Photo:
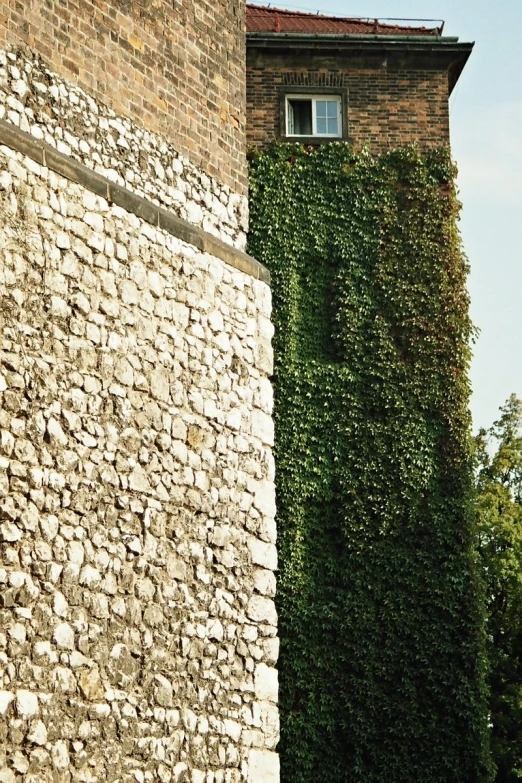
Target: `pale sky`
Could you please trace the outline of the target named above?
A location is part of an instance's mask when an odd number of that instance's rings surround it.
[[[444,35],[457,36],[463,41],[475,41],[475,48],[450,99],[450,117],[453,155],[458,165],[460,198],[464,206],[461,223],[464,247],[471,264],[469,284],[472,317],[480,332],[474,351],[471,373],[473,392],[471,407],[475,429],[481,426],[489,427],[498,416],[498,410],[512,392],[522,396],[522,0],[292,0],[284,1],[252,0],[260,5],[342,15],[376,18],[397,17],[445,20]]]

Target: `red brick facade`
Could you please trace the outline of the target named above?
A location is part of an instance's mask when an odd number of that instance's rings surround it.
[[[374,21],[341,18],[247,5],[247,139],[249,147],[258,148],[272,140],[285,138],[286,130],[284,95],[307,90],[309,94],[336,93],[342,100],[343,127],[340,136],[356,146],[367,145],[376,152],[413,142],[427,148],[449,142],[449,121],[448,98],[474,46],[443,35],[443,25],[436,27],[391,26]],[[305,143],[317,143],[317,136],[304,139]]]
[[[149,129],[163,134],[194,163],[241,193],[246,193],[244,68],[244,0],[4,0],[0,5],[0,44],[26,44],[45,58],[50,68],[85,89],[88,94]]]
[[[292,93],[294,86],[316,87],[319,94],[322,87],[346,88],[348,92],[347,118],[348,124],[348,140],[356,146],[367,144],[376,152],[415,141],[425,147],[433,146],[449,142],[448,77],[447,69],[428,68],[426,63],[404,61],[395,63],[386,62],[382,57],[371,58],[359,56],[327,56],[288,52],[284,54],[258,50],[250,46],[247,58],[247,138],[249,146],[257,148],[282,135],[280,112],[281,87]]]

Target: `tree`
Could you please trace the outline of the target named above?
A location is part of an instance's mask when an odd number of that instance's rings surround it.
[[[484,571],[488,612],[487,624],[490,670],[490,709],[493,757],[497,767],[496,783],[514,783],[522,780],[522,401],[513,394],[500,410],[501,416],[488,431],[482,429],[475,438],[477,465],[476,483],[477,489],[478,549]]]

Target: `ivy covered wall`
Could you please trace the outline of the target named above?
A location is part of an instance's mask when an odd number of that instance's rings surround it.
[[[484,683],[482,600],[473,557],[467,367],[471,330],[465,281],[467,269],[456,226],[458,211],[450,155],[444,148],[424,155],[409,147],[375,158],[340,143],[309,150],[296,145],[275,145],[251,160],[251,253],[270,268],[274,298],[277,486],[280,564],[278,599],[281,639],[282,783],[481,783],[490,779]]]

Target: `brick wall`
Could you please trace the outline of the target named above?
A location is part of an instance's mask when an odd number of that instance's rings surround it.
[[[296,85],[324,87],[342,87],[348,89],[348,140],[357,146],[368,144],[373,151],[377,152],[415,141],[426,147],[449,142],[448,77],[447,70],[430,67],[424,62],[404,59],[396,62],[384,61],[380,58],[336,56],[338,57],[271,54],[250,49],[247,59],[247,145],[258,148],[280,135],[279,87]]]
[[[241,193],[246,193],[246,174],[244,140],[244,0],[77,0],[6,0],[0,3],[0,44],[25,44],[42,55],[53,70],[85,89],[88,94],[149,129],[163,133],[191,161]]]

